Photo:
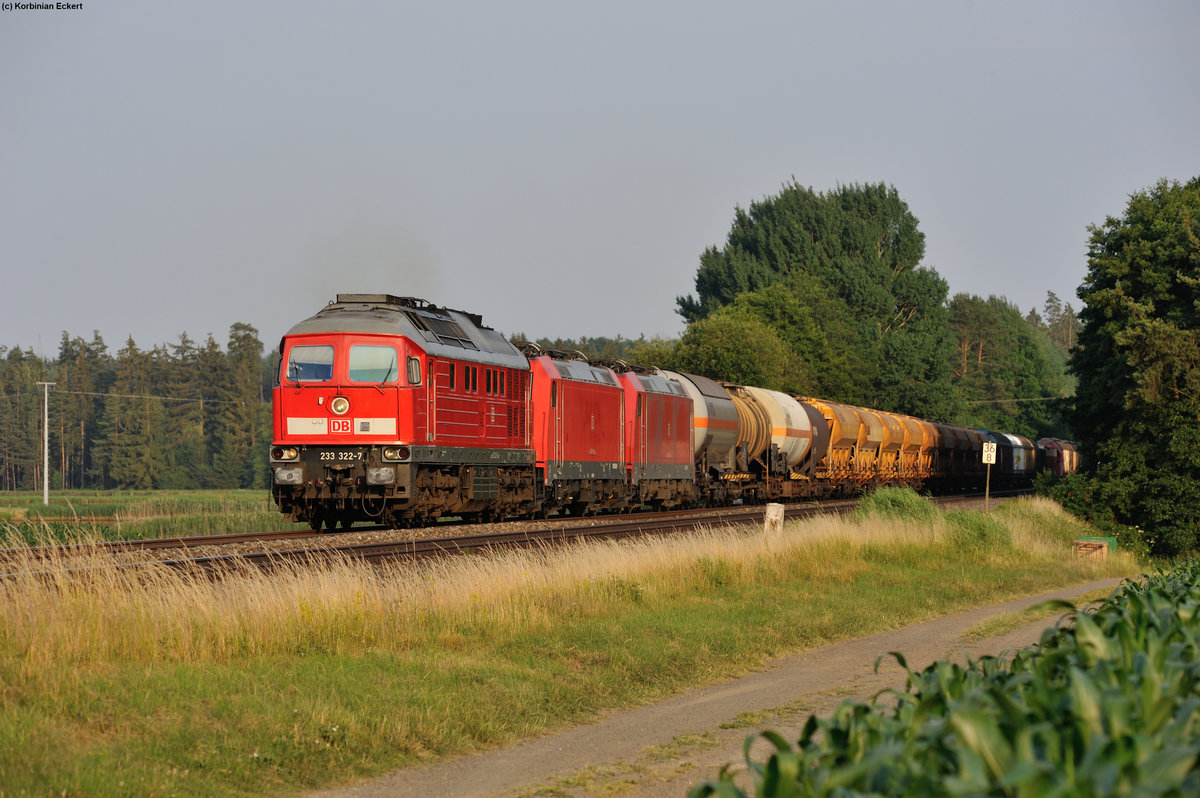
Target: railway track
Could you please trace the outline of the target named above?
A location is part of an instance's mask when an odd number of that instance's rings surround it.
[[[615,516],[558,519],[533,525],[524,521],[490,525],[486,530],[469,525],[445,527],[449,529],[477,530],[449,536],[397,538],[398,529],[364,528],[347,533],[315,534],[309,529],[255,533],[196,536],[21,549],[0,549],[0,580],[22,575],[61,576],[103,569],[138,569],[161,567],[218,575],[254,567],[264,570],[336,559],[381,563],[391,560],[441,556],[494,549],[562,544],[594,539],[615,539],[658,534],[667,534],[704,527],[756,525],[762,523],[764,508],[761,504],[740,507]],[[840,500],[786,505],[786,521],[823,514],[844,514],[857,507],[857,500]],[[978,502],[983,496],[965,495],[934,498],[942,506]],[[88,560],[87,566],[75,566],[72,562]]]

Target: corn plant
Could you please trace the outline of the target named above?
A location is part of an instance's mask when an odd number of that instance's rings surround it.
[[[756,795],[763,797],[877,795],[914,796],[1110,796],[1200,796],[1200,559],[1139,582],[1128,581],[1093,613],[1079,611],[1067,602],[1049,602],[1068,611],[1063,623],[1044,632],[1039,644],[1007,658],[987,657],[961,665],[941,660],[918,673],[910,669],[901,653],[892,654],[908,673],[905,691],[885,691],[870,702],[844,702],[829,718],[810,717],[794,747],[775,732],[764,731],[745,740],[745,758]],[[727,766],[717,779],[696,785],[689,796],[745,796]],[[775,750],[763,762],[753,759],[750,746],[761,737]]]

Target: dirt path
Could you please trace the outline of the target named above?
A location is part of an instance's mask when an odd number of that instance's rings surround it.
[[[765,669],[738,680],[688,692],[659,704],[609,715],[598,722],[500,750],[456,759],[438,765],[407,769],[361,785],[319,793],[320,798],[376,798],[404,796],[682,796],[699,780],[715,777],[723,763],[742,763],[742,743],[748,735],[768,727],[794,742],[809,713],[827,714],[845,699],[865,699],[885,688],[904,688],[904,671],[889,657],[874,674],[875,660],[891,651],[902,651],[913,669],[922,669],[931,662],[950,656],[994,654],[1034,643],[1052,621],[1042,620],[998,637],[971,644],[961,642],[964,631],[992,616],[1013,613],[1050,598],[1071,598],[1099,588],[1115,588],[1121,580],[1110,579],[1019,599],[856,640],[821,647],[775,661]]]

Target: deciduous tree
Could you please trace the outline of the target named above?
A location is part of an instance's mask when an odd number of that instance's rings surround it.
[[[693,324],[731,306],[755,314],[792,348],[802,365],[806,387],[829,398],[904,412],[947,418],[958,410],[951,387],[949,362],[953,344],[948,328],[945,305],[948,286],[932,269],[919,267],[924,251],[924,238],[912,213],[894,188],[881,184],[847,186],[822,194],[793,182],[777,195],[752,204],[748,211],[738,208],[725,247],[705,250],[695,279],[696,295],[677,298],[680,315]]]
[[[1116,521],[1145,530],[1152,550],[1168,556],[1200,548],[1200,177],[1183,184],[1164,180],[1131,196],[1123,216],[1090,228],[1089,271],[1077,294],[1084,304],[1079,316],[1083,326],[1070,364],[1079,381],[1073,422],[1096,478],[1095,499],[1109,506]]]

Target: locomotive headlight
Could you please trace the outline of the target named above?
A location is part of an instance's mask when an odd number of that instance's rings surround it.
[[[350,402],[345,396],[337,396],[331,400],[329,407],[330,411],[337,415],[344,415],[350,410]]]
[[[383,460],[392,461],[399,461],[408,459],[410,455],[410,451],[408,447],[402,446],[389,446],[382,449]]]
[[[283,447],[281,446],[272,448],[271,456],[274,461],[293,461],[298,459],[298,450],[294,447]]]

